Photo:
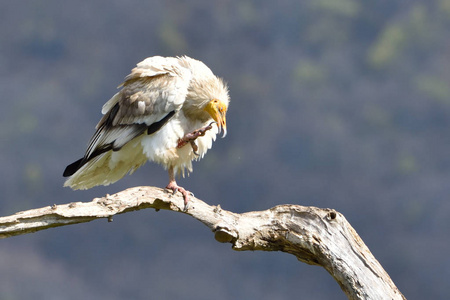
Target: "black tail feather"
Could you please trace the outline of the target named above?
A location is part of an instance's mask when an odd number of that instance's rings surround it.
[[[93,158],[108,151],[112,149],[112,144],[109,144],[102,148],[100,148],[96,150],[88,157],[84,157],[78,160],[67,166],[63,173],[63,177],[67,177],[71,176],[76,172],[84,165]]]
[[[63,173],[63,177],[68,177],[74,174],[77,170],[81,168],[84,163],[83,162],[83,158],[82,158],[67,166]]]
[[[111,150],[115,151],[119,151],[126,143],[119,145],[114,146],[115,141],[111,143],[103,146],[94,150],[88,157],[84,157],[74,162],[66,167],[63,173],[63,177],[67,177],[71,176],[76,173],[79,169],[89,161],[95,157]],[[175,111],[171,111],[163,118],[159,121],[147,126],[145,124],[141,124],[121,125],[126,127],[131,126],[137,130],[130,133],[130,140],[142,134],[146,129],[148,135],[152,134],[160,129],[175,115]],[[95,136],[97,136],[99,132],[103,130],[105,126],[110,126],[112,122],[110,115],[108,118],[97,131]],[[117,111],[119,106],[117,105],[113,108]]]

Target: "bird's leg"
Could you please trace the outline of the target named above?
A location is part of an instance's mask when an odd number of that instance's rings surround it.
[[[166,189],[172,190],[173,194],[174,194],[178,191],[183,195],[184,203],[185,207],[184,210],[187,210],[188,207],[189,197],[192,193],[177,185],[175,178],[174,170],[172,166],[170,166],[168,171],[169,173],[169,183],[166,187]]]
[[[193,131],[193,132],[188,133],[183,137],[179,139],[177,144],[177,148],[180,148],[184,146],[189,143],[190,143],[193,149],[194,153],[194,154],[198,155],[197,152],[198,148],[194,141],[200,136],[204,136],[208,130],[212,129],[212,124],[217,123],[212,121],[209,125]]]

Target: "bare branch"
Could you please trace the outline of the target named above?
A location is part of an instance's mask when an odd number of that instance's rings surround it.
[[[188,209],[184,212],[184,201],[180,195],[172,195],[163,189],[152,187],[134,187],[116,194],[94,199],[90,202],[79,202],[51,206],[20,212],[10,216],[0,218],[0,238],[30,233],[49,228],[92,221],[101,218],[111,220],[114,215],[147,208],[163,209],[186,213],[208,226],[214,232],[216,241],[231,243],[233,249],[238,251],[249,250],[282,251],[295,255],[298,260],[309,264],[322,266],[335,278],[349,299],[405,299],[379,263],[373,256],[367,247],[342,214],[331,209],[324,209],[294,205],[280,205],[267,210],[238,214],[221,209],[220,206],[211,206],[192,196]]]

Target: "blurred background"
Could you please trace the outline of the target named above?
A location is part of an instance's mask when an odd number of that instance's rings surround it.
[[[172,56],[185,55],[201,60],[229,83],[231,100],[228,116],[228,136],[218,140],[202,161],[194,163],[194,174],[178,182],[202,200],[235,212],[262,210],[285,203],[332,208],[344,214],[407,299],[449,299],[450,245],[450,0],[403,0],[215,1],[22,0],[3,2],[0,6],[0,162],[1,216],[48,205],[90,200],[134,186],[145,185],[165,187],[169,177],[162,167],[150,163],[113,185],[76,192],[63,187],[62,173],[66,165],[81,157],[99,119],[102,105],[117,91],[116,87],[138,62],[152,55]],[[324,269],[298,262],[295,257],[284,253],[234,252],[228,244],[217,243],[204,225],[185,215],[162,211],[147,210],[116,216],[111,224],[105,220],[53,229],[0,241],[0,299],[26,299],[347,299],[338,285]]]

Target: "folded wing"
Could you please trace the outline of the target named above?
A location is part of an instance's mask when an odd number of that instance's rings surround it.
[[[70,186],[74,188],[90,188],[82,183],[86,181],[90,172],[93,177],[103,166],[110,163],[111,152],[120,150],[137,137],[143,134],[151,134],[157,131],[176,115],[184,103],[188,89],[189,82],[192,76],[189,70],[180,64],[176,58],[152,57],[140,62],[125,79],[121,85],[122,89],[103,105],[102,111],[104,115],[96,127],[96,131],[90,141],[83,158],[67,166],[63,174],[64,177],[73,176],[66,181],[65,186]],[[140,160],[131,165],[122,176],[136,168],[136,164],[142,164],[146,161]],[[132,147],[128,147],[127,151],[131,151]],[[91,185],[103,184],[95,182]],[[103,173],[108,173],[107,167]]]

